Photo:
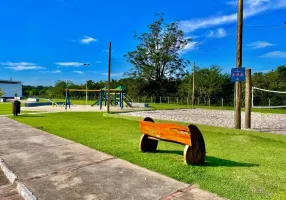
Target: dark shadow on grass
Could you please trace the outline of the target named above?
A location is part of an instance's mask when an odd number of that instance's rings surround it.
[[[163,153],[172,154],[183,155],[183,151],[175,150],[156,150],[156,153]]]
[[[233,161],[224,159],[211,156],[206,156],[206,161],[204,165],[201,166],[210,167],[221,167],[219,166],[228,167],[255,167],[259,166],[259,164],[247,163]],[[160,153],[175,154],[183,156],[183,151],[175,150],[157,150],[157,151],[153,153]]]
[[[227,167],[255,167],[259,166],[259,164],[247,163],[233,161],[224,159],[211,156],[206,156],[206,161],[204,165],[205,166],[214,167],[218,167],[222,166]]]

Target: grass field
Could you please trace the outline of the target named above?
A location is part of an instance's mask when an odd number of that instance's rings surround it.
[[[0,115],[3,115],[12,114],[12,103],[10,102],[6,102],[4,103],[0,103]],[[35,112],[37,111],[21,111],[21,113],[30,113]]]
[[[252,131],[246,131],[205,126],[199,126],[205,139],[207,151],[206,165],[200,166],[186,166],[183,162],[182,156],[184,147],[181,145],[164,142],[159,142],[157,153],[142,153],[138,151],[138,143],[141,135],[139,128],[138,121],[124,118],[104,117],[102,113],[54,113],[54,114],[24,115],[14,118],[19,121],[44,130],[51,133],[71,140],[129,161],[138,165],[166,175],[183,182],[194,184],[198,184],[202,188],[210,191],[227,198],[240,200],[253,199],[286,199],[286,136],[260,133]]]
[[[161,110],[180,109],[189,109],[193,107],[191,105],[187,105],[169,104],[165,103],[159,104],[161,103],[149,103],[149,106],[156,110]],[[255,108],[251,110],[254,112],[269,113],[280,114],[286,114],[286,109],[261,109]],[[229,106],[223,106],[225,107],[217,106],[197,106],[196,104],[195,108],[205,109],[214,110],[234,110],[234,108]],[[71,100],[72,105],[73,104],[84,105],[86,104],[86,100]],[[63,99],[53,99],[54,102],[65,102],[65,100]],[[96,101],[92,100],[88,100],[88,105],[90,105],[94,103]],[[242,108],[242,111],[244,111],[244,108]],[[45,100],[40,100],[43,101],[47,101]]]
[[[0,115],[12,114],[12,104],[10,102],[6,102],[4,103],[0,103]]]

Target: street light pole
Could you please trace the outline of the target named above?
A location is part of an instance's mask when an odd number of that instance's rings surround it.
[[[88,98],[87,94],[87,90],[88,76],[88,66],[91,64],[85,63],[84,66],[86,66],[86,106],[87,104]]]

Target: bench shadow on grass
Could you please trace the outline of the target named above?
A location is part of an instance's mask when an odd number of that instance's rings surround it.
[[[206,156],[206,161],[204,165],[201,166],[210,167],[222,167],[220,166],[227,167],[256,167],[260,165],[258,164],[248,163],[238,162],[230,160],[228,160],[211,156]],[[157,150],[156,153],[160,153],[175,154],[183,156],[183,151],[175,150]]]

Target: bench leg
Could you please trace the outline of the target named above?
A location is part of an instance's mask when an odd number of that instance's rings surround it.
[[[190,129],[192,146],[186,145],[184,151],[184,160],[185,164],[199,165],[204,163],[206,154],[205,143],[202,135],[199,129],[194,125],[190,125],[189,128]]]
[[[149,139],[148,136],[148,135],[143,134],[140,140],[139,149],[142,152],[152,152],[156,151],[158,143],[158,140]]]

